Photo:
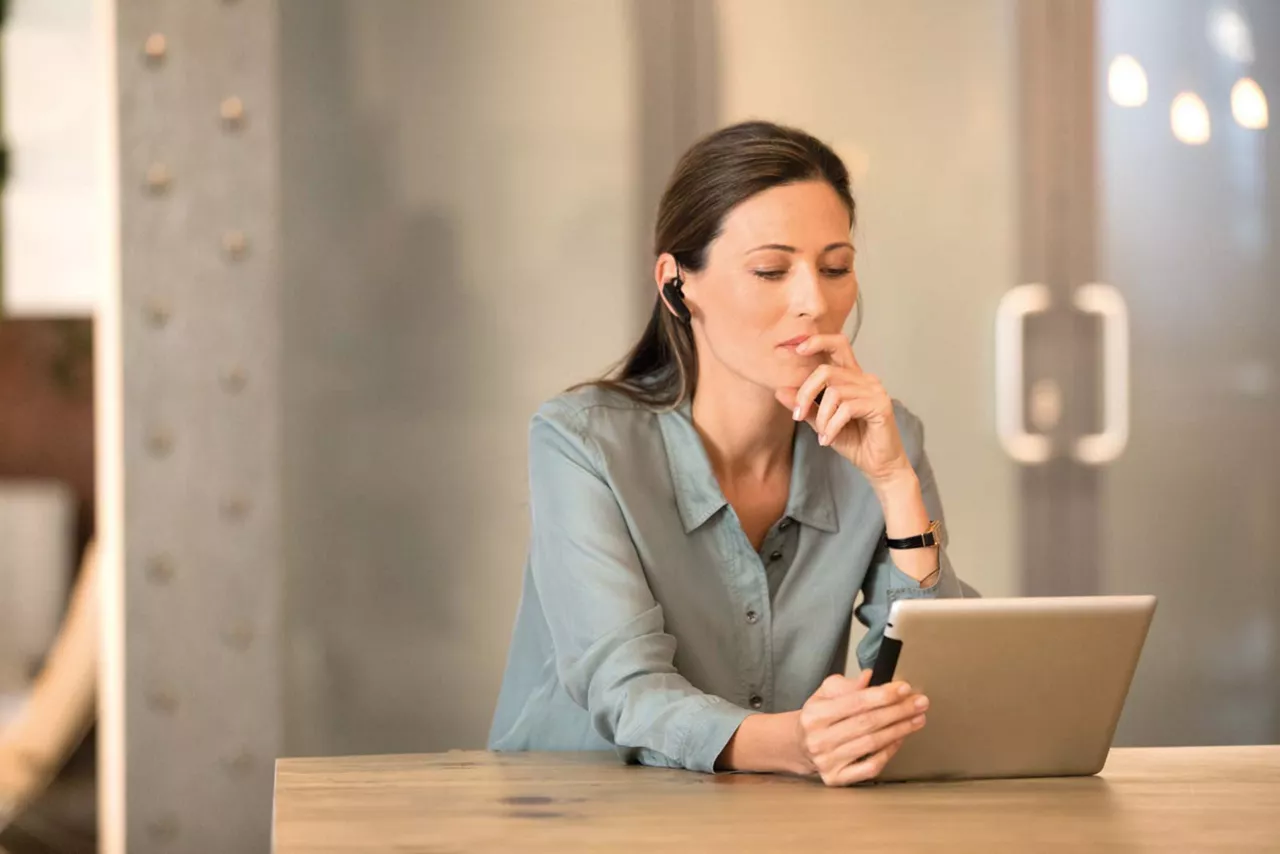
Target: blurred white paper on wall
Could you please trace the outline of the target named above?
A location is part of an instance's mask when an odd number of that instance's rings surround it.
[[[9,150],[9,174],[3,197],[3,279],[0,283],[4,313],[11,316],[91,316],[103,276],[107,235],[102,217],[107,189],[109,114],[107,96],[110,82],[104,55],[108,43],[98,0],[10,0],[0,51],[3,86],[3,130]]]

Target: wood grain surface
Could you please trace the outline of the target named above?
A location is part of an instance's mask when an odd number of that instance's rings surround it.
[[[807,779],[758,775],[712,775],[622,765],[610,754],[495,754],[480,752],[347,758],[283,759],[276,768],[273,850],[279,854],[371,852],[562,851],[846,851],[948,851],[1280,851],[1280,746],[1115,749],[1098,777],[888,784],[833,790]]]

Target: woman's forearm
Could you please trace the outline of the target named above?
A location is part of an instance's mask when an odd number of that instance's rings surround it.
[[[717,770],[803,774],[815,772],[807,761],[801,745],[801,729],[799,723],[799,711],[783,713],[751,715],[745,718],[722,752],[716,764]]]

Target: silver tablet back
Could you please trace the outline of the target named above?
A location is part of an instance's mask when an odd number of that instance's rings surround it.
[[[1091,775],[1103,767],[1156,605],[1154,596],[1100,596],[1086,597],[940,600],[899,600],[889,618],[902,643],[894,680],[904,680],[931,699],[925,728],[909,737],[878,778],[882,781],[970,778]]]

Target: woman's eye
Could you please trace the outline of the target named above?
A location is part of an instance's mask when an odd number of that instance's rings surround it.
[[[828,268],[823,270],[824,274],[832,278],[839,278],[847,275],[851,272],[851,268],[847,267],[842,268]]]
[[[757,277],[768,280],[779,280],[785,276],[787,271],[783,270],[754,270],[753,272]]]

